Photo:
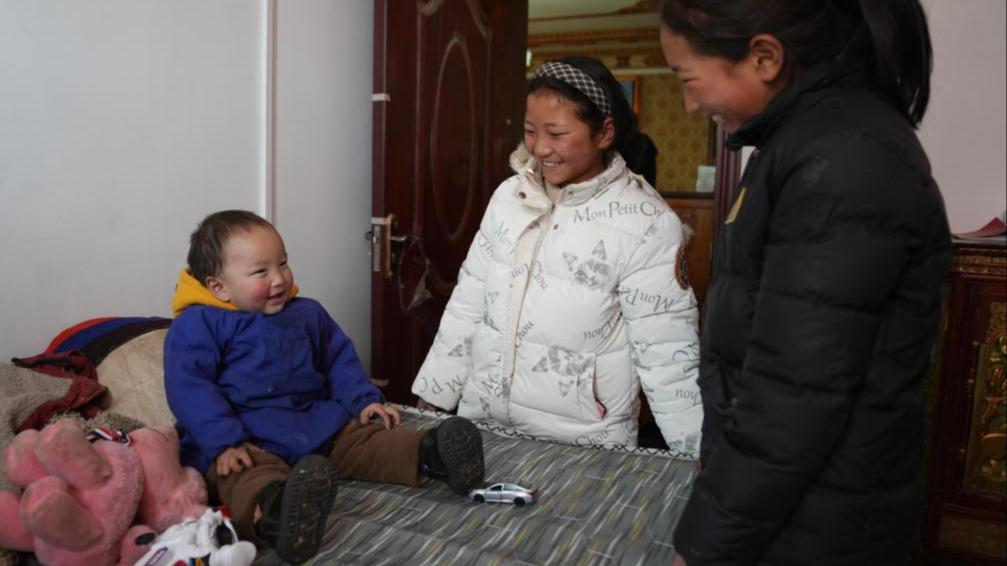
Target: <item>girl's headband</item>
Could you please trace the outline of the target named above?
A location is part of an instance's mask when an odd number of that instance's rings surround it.
[[[611,105],[604,89],[598,82],[579,69],[569,64],[557,61],[550,61],[541,65],[535,73],[535,77],[547,76],[565,82],[589,98],[601,111],[606,116],[611,116]]]

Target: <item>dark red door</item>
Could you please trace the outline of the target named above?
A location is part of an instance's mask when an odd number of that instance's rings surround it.
[[[412,403],[409,387],[435,335],[439,320],[492,190],[510,174],[507,163],[510,152],[520,140],[522,118],[527,32],[527,0],[375,0],[372,280],[372,374],[391,401]]]

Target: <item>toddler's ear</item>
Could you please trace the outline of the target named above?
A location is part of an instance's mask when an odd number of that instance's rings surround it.
[[[224,302],[230,302],[230,295],[226,287],[221,280],[214,276],[210,276],[206,278],[205,286],[217,300]]]

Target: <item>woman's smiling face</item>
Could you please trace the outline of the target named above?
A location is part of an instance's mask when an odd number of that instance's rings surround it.
[[[733,133],[747,121],[762,111],[783,86],[777,82],[767,82],[767,74],[761,71],[759,53],[751,53],[737,63],[721,57],[709,56],[697,53],[684,37],[662,27],[660,34],[662,49],[669,67],[681,81],[686,112],[700,111],[722,126],[726,132]]]
[[[530,93],[527,98],[524,126],[524,144],[529,153],[534,156],[546,180],[554,186],[561,187],[591,179],[605,170],[605,151],[611,146],[614,135],[612,121],[609,117],[599,132],[592,134],[589,125],[578,116],[575,104],[550,90],[543,89]]]

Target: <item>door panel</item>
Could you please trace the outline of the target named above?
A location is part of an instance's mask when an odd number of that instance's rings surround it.
[[[510,174],[506,158],[520,140],[527,30],[527,0],[375,0],[375,17],[373,217],[381,220],[376,226],[371,252],[391,257],[377,257],[372,274],[372,374],[390,401],[412,403],[409,387],[427,352],[465,256],[493,189]]]

